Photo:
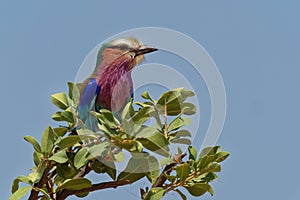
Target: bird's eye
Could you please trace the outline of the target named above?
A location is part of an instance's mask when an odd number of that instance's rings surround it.
[[[121,50],[125,50],[129,49],[128,45],[124,44],[120,45],[120,47]]]

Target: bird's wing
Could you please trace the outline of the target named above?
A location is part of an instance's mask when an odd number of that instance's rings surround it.
[[[79,102],[78,109],[78,115],[81,120],[84,120],[88,115],[90,110],[95,110],[95,102],[98,94],[100,90],[100,86],[97,84],[96,79],[97,78],[89,78],[85,86],[83,85],[84,88],[83,89],[81,93],[80,104]]]

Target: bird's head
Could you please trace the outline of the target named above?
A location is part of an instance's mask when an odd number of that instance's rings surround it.
[[[97,61],[96,68],[103,68],[107,66],[117,59],[121,56],[127,56],[131,58],[132,62],[132,67],[133,67],[141,63],[144,59],[144,54],[152,52],[157,50],[158,49],[150,46],[143,45],[142,42],[136,39],[137,38],[124,38],[116,39],[104,44],[100,49],[97,56]]]

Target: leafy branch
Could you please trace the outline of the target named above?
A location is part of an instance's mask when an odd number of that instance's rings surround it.
[[[144,178],[148,179],[150,183],[150,188],[140,189],[141,198],[145,200],[159,200],[167,193],[173,191],[178,193],[183,199],[187,199],[181,189],[185,188],[192,196],[200,196],[207,192],[213,195],[213,190],[209,183],[217,179],[216,173],[221,171],[220,163],[228,157],[230,153],[221,151],[220,146],[207,147],[198,154],[196,148],[190,145],[191,132],[182,128],[189,124],[190,120],[187,116],[195,114],[197,108],[186,100],[195,94],[191,91],[179,88],[168,91],[161,95],[158,100],[154,100],[147,91],[142,94],[143,102],[129,102],[123,109],[121,119],[115,116],[111,111],[103,109],[98,112],[90,111],[90,115],[96,123],[97,130],[89,130],[77,116],[76,109],[79,102],[79,92],[80,84],[68,83],[69,93],[58,93],[51,96],[51,102],[61,110],[53,114],[52,119],[64,123],[64,126],[52,127],[45,127],[40,143],[33,136],[25,136],[24,139],[33,146],[34,151],[33,156],[34,166],[31,173],[27,176],[19,176],[13,182],[11,200],[20,199],[29,193],[29,200],[42,199],[62,200],[72,195],[79,197],[86,197],[90,192],[127,185]],[[94,183],[84,176],[90,173],[105,174],[112,180],[106,182]],[[116,162],[123,162],[126,150],[131,156],[124,170],[117,174]],[[188,155],[178,147],[178,152],[173,155],[170,151],[170,145],[188,145]],[[152,118],[155,122],[155,127],[148,124]]]

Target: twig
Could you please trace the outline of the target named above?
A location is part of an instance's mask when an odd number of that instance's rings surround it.
[[[48,174],[52,167],[52,165],[48,163],[46,163],[46,167],[42,176],[38,183],[36,183],[34,184],[34,188],[32,189],[29,197],[28,200],[34,200],[38,199],[39,190],[35,188],[42,188],[44,184],[48,182]]]
[[[47,178],[49,179],[47,180],[50,180],[57,174],[56,169],[51,172],[49,174]]]
[[[78,190],[64,190],[59,194],[57,196],[56,200],[63,200],[67,198],[67,197],[71,195],[83,193],[88,192],[93,192],[93,191],[105,189],[110,188],[116,188],[120,186],[131,184],[133,182],[130,180],[120,180],[120,181],[102,182],[104,183],[93,184],[90,188],[86,188]]]
[[[48,193],[51,198],[51,199],[55,199],[53,193],[52,185],[50,183],[51,178],[49,181],[50,182],[46,182],[46,186]]]
[[[148,188],[145,189],[147,190],[142,189],[141,187],[140,190],[140,195],[142,200],[143,198],[146,193]]]
[[[167,108],[166,99],[165,97],[164,110],[164,134],[165,138],[168,138],[168,131],[167,116]]]
[[[167,179],[165,175],[165,174],[169,175],[171,172],[174,166],[175,166],[181,162],[182,160],[186,155],[187,154],[183,153],[181,154],[176,156],[176,159],[174,159],[174,162],[169,164],[165,166],[164,170],[162,171],[160,175],[157,179],[156,181],[152,186],[152,188],[157,187],[162,187],[165,182]]]

